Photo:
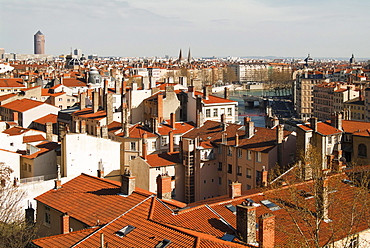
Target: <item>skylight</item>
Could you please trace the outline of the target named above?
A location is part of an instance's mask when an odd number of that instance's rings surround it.
[[[254,206],[257,207],[261,205],[257,203],[253,200],[249,198],[246,198],[245,200],[250,203]]]
[[[224,235],[221,239],[223,240],[232,242],[234,240],[235,236],[230,234],[226,234],[228,233],[224,234]]]
[[[126,236],[129,233],[135,229],[136,227],[129,225],[126,226],[115,233],[117,236],[121,237],[121,238]]]
[[[225,205],[226,208],[235,214],[236,212],[236,207],[231,204],[227,204],[229,205]]]
[[[163,240],[159,243],[157,244],[155,248],[164,248],[168,246],[173,242],[169,241],[171,240],[165,239]]]
[[[267,207],[272,211],[275,211],[281,209],[279,206],[272,202],[268,200],[261,200],[261,203]]]

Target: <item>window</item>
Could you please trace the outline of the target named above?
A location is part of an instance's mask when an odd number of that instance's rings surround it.
[[[242,167],[241,166],[237,166],[237,174],[238,176],[242,176]]]
[[[218,184],[221,185],[222,184],[222,180],[221,177],[218,177]]]
[[[67,99],[67,102],[70,102],[70,99]]]
[[[227,110],[227,114],[228,116],[232,116],[232,108],[228,108]]]
[[[218,117],[218,109],[214,108],[216,109],[213,109],[213,117]]]
[[[246,187],[247,190],[250,190],[251,189],[251,185],[247,184]]]
[[[152,150],[156,150],[156,142],[154,140],[152,143]]]
[[[251,178],[252,170],[250,168],[246,168],[246,178]]]
[[[222,154],[222,145],[219,145],[218,149],[218,153],[221,154]]]
[[[27,164],[26,163],[22,165],[22,170],[26,171],[27,169]]]
[[[51,221],[50,214],[50,207],[46,206],[45,207],[44,223],[45,225],[50,226]]]
[[[231,174],[232,172],[232,164],[228,164],[228,173]]]
[[[238,149],[238,157],[241,158],[242,158],[242,149]]]
[[[218,167],[218,171],[222,171],[222,162],[219,162]]]
[[[136,149],[136,143],[134,142],[130,142],[130,149],[131,151],[135,151]]]
[[[58,98],[58,101],[62,101],[63,99],[62,98]]]
[[[261,152],[256,152],[256,162],[261,162]]]
[[[256,185],[257,185],[261,186],[262,184],[262,171],[256,171]]]
[[[32,171],[31,166],[31,164],[28,164],[28,171],[31,172]]]
[[[130,160],[134,160],[136,157],[137,156],[130,156]]]
[[[361,157],[367,157],[367,148],[365,144],[359,144],[358,147],[358,156]]]
[[[206,109],[206,117],[211,117],[211,110],[210,109]]]
[[[167,137],[161,137],[161,145],[163,146],[167,146]]]
[[[251,151],[249,150],[247,150],[247,160],[251,160]]]
[[[359,236],[357,235],[353,237],[349,240],[349,241],[348,245],[345,247],[350,248],[358,248],[359,246]]]
[[[11,141],[10,146],[14,146],[14,143],[12,142]]]
[[[228,147],[228,156],[232,156],[232,148],[230,147]]]
[[[328,144],[331,144],[332,142],[332,137],[330,136],[326,137],[328,138]]]

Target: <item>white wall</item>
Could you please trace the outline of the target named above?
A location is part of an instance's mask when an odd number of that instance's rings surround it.
[[[58,111],[60,110],[58,107],[47,104],[43,104],[41,105],[36,107],[22,113],[23,119],[22,127],[29,127],[32,122],[32,121],[45,116],[51,113],[57,115],[58,115]]]
[[[108,175],[111,171],[120,169],[120,142],[113,141],[109,139],[105,139],[85,134],[79,134],[71,133],[66,135],[63,141],[62,156],[64,156],[64,166],[65,173],[68,177],[80,175],[82,172],[93,176],[97,176],[98,164],[101,159],[104,166],[104,174]]]
[[[1,149],[0,150],[0,162],[3,162],[13,170],[13,174],[12,172],[10,176],[10,179],[13,180],[15,176],[16,178],[20,179],[20,154],[14,152]]]

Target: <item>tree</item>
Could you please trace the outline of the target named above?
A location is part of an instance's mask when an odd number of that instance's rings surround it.
[[[11,180],[10,176],[13,171],[10,167],[1,162],[0,163],[0,180],[1,184],[0,189],[0,247],[25,247],[35,236],[36,232],[36,228],[33,223],[27,223],[24,217],[22,201],[23,201],[26,195],[26,192],[22,190],[16,185],[16,181],[13,183]]]
[[[359,178],[357,173],[348,173],[352,170],[346,170],[346,172],[337,172],[326,170],[322,170],[321,163],[321,156],[318,156],[317,149],[311,148],[305,153],[306,155],[293,168],[273,181],[271,185],[274,190],[265,192],[265,196],[273,192],[273,198],[285,211],[284,218],[286,225],[279,227],[278,231],[287,238],[284,247],[359,247],[357,246],[349,246],[361,242],[364,248],[370,246],[370,240],[363,239],[359,239],[358,233],[370,228],[369,217],[370,219],[370,201],[368,187],[368,180],[369,176],[365,177],[365,169],[361,170],[362,175],[360,180],[355,180],[355,177]]]

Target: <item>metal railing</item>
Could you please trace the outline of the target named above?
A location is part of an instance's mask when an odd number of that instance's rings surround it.
[[[58,176],[55,174],[48,174],[50,175],[45,175],[34,177],[32,177],[20,179],[20,183],[22,184],[27,183],[39,182],[46,181],[52,179],[54,179]]]

